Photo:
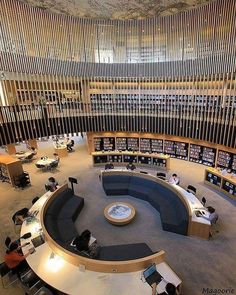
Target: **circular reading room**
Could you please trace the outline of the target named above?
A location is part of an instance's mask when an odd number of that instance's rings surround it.
[[[128,0],[72,0],[0,0],[0,220],[1,224],[0,235],[0,295],[179,295],[236,294],[236,69],[236,0]]]

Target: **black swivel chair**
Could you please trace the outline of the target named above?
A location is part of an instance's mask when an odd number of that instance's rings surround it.
[[[42,285],[43,283],[37,275],[30,269],[27,270],[21,274],[20,279],[21,282],[24,290],[26,291],[26,294],[31,293],[34,288],[37,288],[38,285]]]
[[[12,270],[8,268],[5,262],[1,262],[3,263],[0,263],[0,274],[3,288],[6,288],[14,283],[18,280],[18,278],[16,274],[12,272]],[[6,280],[7,277],[7,282]]]
[[[69,152],[73,151],[72,147],[74,146],[74,140],[70,140],[72,141],[68,144],[67,145],[67,149]]]
[[[34,154],[33,153],[24,158],[23,162],[29,163],[30,162],[33,160]]]
[[[53,170],[57,168],[59,163],[59,160],[57,160],[53,162],[49,165],[49,170]]]
[[[6,237],[5,241],[5,245],[7,249],[8,249],[11,243],[11,238],[10,237]]]
[[[196,193],[197,189],[193,186],[192,185],[188,185],[187,190],[187,192],[191,193],[195,195],[196,195]]]
[[[156,176],[161,179],[164,180],[166,180],[166,174],[162,172],[157,172]]]
[[[16,233],[16,226],[21,225],[22,225],[22,221],[18,220],[17,217],[18,216],[28,217],[27,216],[29,210],[27,209],[29,208],[21,208],[23,209],[19,210],[13,214],[12,218],[14,225],[14,229]]]
[[[42,169],[46,167],[45,166],[40,164],[36,164],[38,163],[35,164],[38,169]]]
[[[33,198],[32,203],[32,204],[36,203],[39,199],[39,197],[37,196]]]
[[[206,198],[204,197],[202,197],[201,203],[202,203],[204,207],[206,203]]]

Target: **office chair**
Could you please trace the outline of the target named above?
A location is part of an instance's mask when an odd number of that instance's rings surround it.
[[[5,241],[5,245],[7,249],[8,249],[11,243],[11,238],[10,237],[6,237]]]
[[[47,184],[45,184],[45,187],[46,191],[50,191],[51,189],[51,187]]]
[[[39,277],[30,269],[28,269],[20,275],[20,280],[22,284],[25,291],[28,292],[30,291],[38,285],[43,283]]]
[[[36,164],[38,163],[35,164],[38,169],[42,169],[46,167],[45,166],[40,164]]]
[[[24,216],[26,217],[29,210],[27,209],[29,208],[21,208],[23,209],[19,210],[13,214],[12,219],[12,220],[14,224],[14,230],[16,233],[16,228],[18,225],[22,225],[22,221],[20,220],[18,220],[17,216],[20,215],[20,216]]]
[[[196,193],[197,189],[193,186],[192,185],[188,185],[187,190],[187,192],[191,193],[195,195],[196,195]]]
[[[206,203],[206,198],[204,197],[202,197],[201,203],[202,203],[204,207]]]
[[[74,140],[71,140],[71,144],[69,146],[70,151],[73,151],[73,148],[72,148],[74,145]]]
[[[156,176],[161,179],[164,180],[166,180],[166,174],[161,172],[157,172]]]
[[[33,295],[53,295],[52,291],[46,287],[44,286],[41,287],[41,288],[37,290],[37,292]]]
[[[39,197],[37,196],[33,198],[32,203],[33,204],[35,204],[39,199]]]
[[[0,273],[2,285],[3,288],[6,288],[16,282],[17,282],[18,278],[16,274],[12,272],[12,270],[8,268],[8,267],[5,262],[2,262],[0,265]],[[6,276],[7,278],[7,283],[5,280]]]
[[[33,153],[31,154],[26,157],[25,157],[23,161],[27,163],[31,162],[33,160],[34,154]]]
[[[53,162],[49,165],[49,170],[53,170],[57,168],[59,163],[59,160],[57,160]]]

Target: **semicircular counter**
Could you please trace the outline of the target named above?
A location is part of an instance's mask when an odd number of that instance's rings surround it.
[[[202,217],[197,217],[193,211],[197,209],[201,209],[207,217],[208,212],[207,211],[193,194],[189,193],[179,186],[173,185],[150,174],[144,174],[135,171],[119,170],[107,170],[101,172],[101,178],[104,190],[107,195],[129,195],[136,198],[142,199],[150,203],[160,214],[163,229],[172,232],[179,234],[197,236],[205,239],[209,238],[210,222]]]
[[[40,216],[43,231],[46,241],[54,252],[65,259],[67,261],[77,266],[82,265],[87,269],[92,271],[114,273],[114,272],[123,273],[137,271],[145,268],[152,263],[160,263],[164,261],[165,251],[160,251],[155,253],[144,243],[111,246],[101,247],[102,256],[101,260],[83,257],[81,252],[76,251],[70,244],[73,238],[78,235],[74,225],[74,223],[83,207],[84,203],[84,199],[74,195],[71,189],[70,190],[66,184],[58,189],[47,198],[42,208]],[[119,253],[120,257],[117,258],[117,252]]]

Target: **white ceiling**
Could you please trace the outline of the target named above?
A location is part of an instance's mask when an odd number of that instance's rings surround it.
[[[188,10],[212,1],[214,0],[18,0],[21,2],[25,3],[53,12],[81,17],[109,19],[139,19],[148,18],[156,16],[173,14]]]

